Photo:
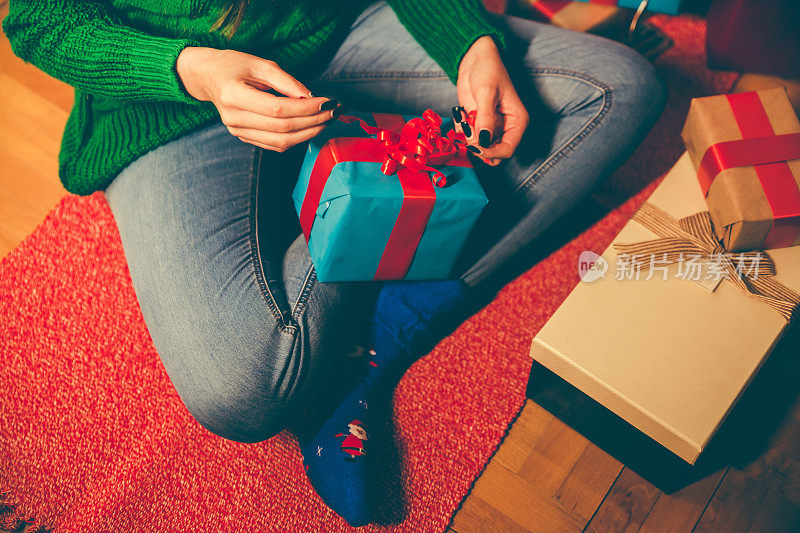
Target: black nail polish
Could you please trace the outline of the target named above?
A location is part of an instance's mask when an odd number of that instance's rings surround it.
[[[333,110],[332,114],[332,118],[336,118],[343,114],[347,109],[347,106],[341,104]]]
[[[472,131],[470,125],[465,121],[461,121],[460,124],[464,133],[467,137],[471,137],[472,135]]]
[[[460,106],[454,106],[451,111],[455,121],[460,123],[463,119],[462,114],[460,108]]]
[[[482,129],[479,134],[479,145],[484,148],[488,148],[491,144],[491,134],[488,129]]]
[[[481,152],[482,151],[478,148],[472,145],[469,145],[468,144],[467,149],[476,154],[480,154]]]
[[[327,100],[320,105],[320,112],[325,111],[331,110],[338,106],[339,102],[334,99],[329,99],[331,100]]]

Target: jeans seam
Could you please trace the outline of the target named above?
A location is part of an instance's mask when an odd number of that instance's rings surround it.
[[[251,249],[251,260],[253,264],[254,271],[261,293],[274,316],[283,329],[291,327],[285,323],[283,313],[281,312],[276,300],[266,281],[263,264],[261,260],[260,247],[258,240],[257,215],[257,211],[259,176],[262,160],[262,150],[255,147],[251,169],[251,187],[249,217],[250,232],[249,233]]]
[[[295,302],[292,307],[291,316],[293,322],[297,322],[297,316],[305,307],[309,295],[317,279],[315,270],[312,263],[307,272],[300,292]]]
[[[603,102],[600,110],[577,132],[546,159],[523,180],[521,184],[516,187],[514,191],[516,193],[529,188],[536,183],[537,179],[565,157],[570,152],[590,133],[594,130],[601,121],[607,114],[612,104],[612,95],[610,87],[596,79],[579,72],[548,68],[550,69],[534,69],[531,74],[547,74],[578,79],[596,87],[602,92]]]

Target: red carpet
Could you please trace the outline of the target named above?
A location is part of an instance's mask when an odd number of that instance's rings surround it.
[[[114,221],[101,193],[85,198],[71,196],[64,199],[29,238],[0,263],[0,348],[3,358],[3,412],[0,427],[0,527],[12,528],[18,519],[35,518],[40,526],[56,526],[57,532],[134,531],[345,531],[350,528],[322,504],[304,478],[297,443],[287,432],[260,444],[238,444],[218,438],[200,427],[181,404],[153,348],[134,295]],[[671,88],[670,109],[635,157],[607,184],[608,191],[626,197],[645,190],[505,288],[495,301],[448,337],[408,372],[395,394],[398,443],[404,458],[403,479],[408,516],[389,531],[443,531],[472,483],[491,456],[524,399],[524,389],[531,362],[528,353],[530,340],[578,281],[575,264],[582,249],[603,250],[660,175],[670,167],[682,149],[677,135],[691,96],[727,91],[733,76],[706,72],[702,55],[703,26],[695,18],[657,18],[658,24],[673,37],[677,45],[657,62]],[[366,530],[388,529],[370,525]]]

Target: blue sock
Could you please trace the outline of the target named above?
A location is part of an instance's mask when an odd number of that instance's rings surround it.
[[[415,358],[427,352],[434,342],[447,332],[448,318],[463,318],[469,289],[461,280],[425,282],[386,282],[381,288],[376,301],[371,327],[371,347],[359,349],[355,354],[363,369],[353,389],[312,436],[298,436],[308,479],[325,503],[352,526],[365,525],[374,519],[381,505],[381,496],[375,476],[384,469],[375,462],[375,437],[370,430],[387,422],[378,418],[387,416],[392,391],[398,380]]]

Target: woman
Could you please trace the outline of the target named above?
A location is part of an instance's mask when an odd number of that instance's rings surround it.
[[[379,297],[401,303],[413,326],[402,332],[390,331],[402,313],[374,320],[384,331],[379,368],[411,358],[411,347],[432,320],[457,310],[467,296],[623,162],[661,114],[665,93],[651,66],[631,50],[606,40],[518,19],[487,14],[477,0],[393,0],[371,3],[350,1],[164,0],[12,0],[4,27],[16,54],[76,88],[75,104],[63,138],[59,171],[65,188],[80,195],[104,189],[120,233],[132,280],[151,337],[175,388],[189,411],[205,428],[228,439],[253,443],[277,434],[309,402],[340,359],[346,338],[342,332],[352,310],[362,302],[359,284],[318,283],[289,201],[302,145],[343,112],[342,101],[364,110],[418,113],[429,107],[443,115],[453,109],[458,120],[475,111],[474,125],[460,121],[491,202],[452,281],[385,284]],[[325,501],[356,526],[371,517],[358,476],[344,485],[322,451],[332,437],[366,414],[353,415],[358,392],[334,411],[332,428],[301,442],[312,482]],[[361,387],[388,386],[377,378]]]

